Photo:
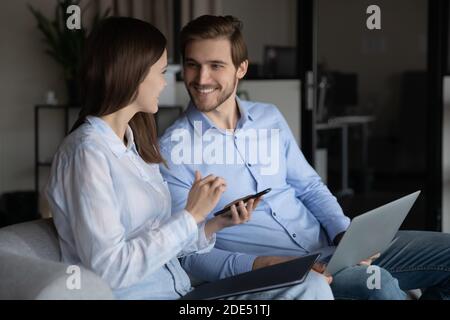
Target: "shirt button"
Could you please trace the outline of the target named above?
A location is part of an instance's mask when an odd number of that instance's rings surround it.
[[[274,212],[272,213],[274,217],[276,216],[276,212]]]
[[[251,167],[253,165],[250,163],[248,163],[248,166]]]
[[[296,237],[296,233],[294,233],[291,235],[295,238]]]

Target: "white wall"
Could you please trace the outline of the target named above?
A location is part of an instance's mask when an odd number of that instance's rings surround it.
[[[27,7],[27,2],[42,10],[46,14],[53,14],[53,8],[55,1],[43,0],[16,0],[14,1],[3,1],[0,13],[0,38],[2,43],[0,53],[0,157],[0,193],[15,190],[28,190],[34,188],[34,108],[35,104],[44,102],[45,92],[51,89],[56,90],[60,100],[65,91],[59,67],[44,52],[43,44],[34,19]],[[55,114],[46,116],[47,123],[48,139],[53,135],[53,128],[60,129],[61,118]]]
[[[299,145],[300,141],[300,125],[301,121],[300,96],[300,80],[245,80],[240,83],[240,90],[244,90],[248,92],[250,100],[275,104],[286,119]],[[177,82],[176,86],[177,98],[177,104],[185,106],[189,101],[189,97],[182,82]]]
[[[442,215],[442,231],[446,232],[450,232],[450,76],[444,77],[443,92],[444,109],[443,118],[443,139],[442,152],[443,160],[442,158],[443,168],[443,192]]]

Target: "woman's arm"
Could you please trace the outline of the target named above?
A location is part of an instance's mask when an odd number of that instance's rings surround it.
[[[177,255],[182,249],[198,240],[198,229],[195,219],[185,209],[173,215],[163,224],[156,229],[152,225],[152,221],[147,221],[132,239],[127,239],[122,222],[122,213],[118,204],[110,173],[110,164],[102,151],[89,145],[81,144],[74,154],[68,155],[66,163],[61,162],[54,165],[48,192],[50,203],[54,212],[58,212],[58,207],[63,207],[67,215],[68,224],[73,236],[75,249],[83,265],[92,270],[106,280],[112,288],[118,288],[130,286],[147,277]]]

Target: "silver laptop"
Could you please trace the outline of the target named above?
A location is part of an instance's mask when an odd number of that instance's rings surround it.
[[[326,271],[331,275],[335,274],[345,268],[356,265],[360,262],[376,254],[385,251],[391,244],[397,232],[419,195],[420,191],[413,193],[356,217],[352,221],[336,249],[327,266]]]

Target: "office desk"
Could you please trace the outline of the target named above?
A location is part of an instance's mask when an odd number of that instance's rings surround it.
[[[338,196],[352,195],[354,192],[348,185],[348,128],[351,126],[361,126],[362,132],[362,153],[363,171],[365,175],[364,179],[367,179],[368,147],[368,124],[376,119],[372,116],[344,116],[329,119],[328,122],[322,123],[317,123],[315,127],[317,131],[322,130],[341,129],[341,173],[342,171],[341,189],[337,193]],[[367,190],[367,180],[364,187],[365,191]]]

